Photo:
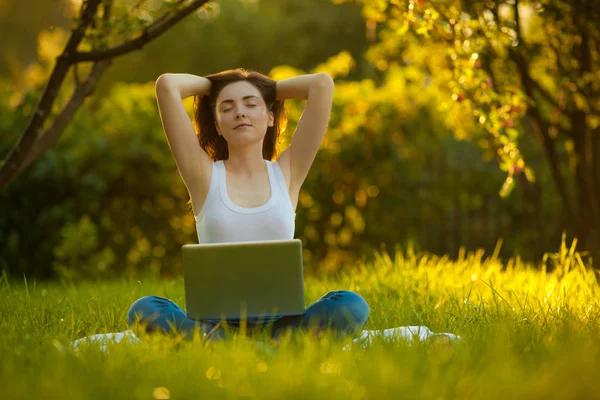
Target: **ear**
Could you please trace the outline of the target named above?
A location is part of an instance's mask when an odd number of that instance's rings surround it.
[[[216,120],[214,121],[215,127],[219,135],[222,136],[222,134],[219,126],[217,121]]]
[[[274,114],[271,110],[269,113],[268,123],[268,127],[273,127],[274,125]]]

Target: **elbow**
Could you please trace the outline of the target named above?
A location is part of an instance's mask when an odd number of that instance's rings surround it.
[[[329,89],[333,89],[334,85],[334,81],[330,74],[329,74],[325,72],[323,72],[315,74],[315,86],[322,88]]]
[[[159,76],[155,82],[155,87],[158,88],[159,86],[163,86],[167,84],[169,75],[169,73],[164,73]]]
[[[333,97],[334,87],[334,82],[332,77],[327,73],[318,73],[314,75],[314,80],[311,85],[309,89],[308,97],[315,96],[322,96]]]

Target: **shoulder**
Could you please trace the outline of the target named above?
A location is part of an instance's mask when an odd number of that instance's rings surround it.
[[[202,210],[203,206],[207,199],[211,183],[212,180],[216,178],[215,176],[216,171],[214,167],[218,165],[218,161],[213,163],[211,159],[211,162],[205,166],[206,173],[201,176],[193,185],[188,186],[188,191],[191,199],[193,211],[195,216],[199,215],[200,211]]]
[[[284,177],[288,190],[290,189],[291,183],[290,163],[290,159],[289,155],[290,153],[288,148],[280,155],[276,161],[270,162],[275,166],[279,167]]]

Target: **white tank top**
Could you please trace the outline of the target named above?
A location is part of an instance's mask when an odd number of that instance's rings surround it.
[[[207,197],[198,215],[195,216],[198,239],[201,244],[212,243],[277,240],[289,240],[293,239],[295,227],[295,214],[283,174],[277,161],[264,160],[267,166],[271,195],[270,199],[261,206],[248,208],[238,206],[231,201],[226,191],[226,172],[223,159],[213,163],[211,180]]]

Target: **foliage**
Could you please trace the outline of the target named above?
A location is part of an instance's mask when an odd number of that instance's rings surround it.
[[[504,179],[492,160],[482,160],[478,150],[470,142],[455,142],[446,127],[448,114],[434,112],[440,96],[435,86],[424,87],[413,83],[418,68],[390,68],[381,87],[370,80],[344,81],[354,62],[349,53],[340,53],[314,68],[329,72],[337,78],[336,89],[330,127],[299,197],[295,236],[301,238],[304,245],[304,260],[309,271],[353,268],[358,260],[372,258],[373,250],[411,242],[429,251],[457,255],[458,247],[494,249],[499,236],[504,238],[503,256],[517,252],[529,258],[538,256],[554,243],[538,242],[540,236],[523,224],[526,207],[519,202],[502,201],[494,195]],[[171,275],[180,270],[180,249],[183,244],[197,242],[194,218],[187,203],[189,197],[164,138],[155,102],[153,84],[119,84],[105,97],[98,97],[87,103],[69,126],[58,144],[23,175],[7,193],[0,196],[0,208],[11,211],[0,213],[0,263],[11,273],[45,277],[58,276],[69,279],[94,278],[115,274],[135,275],[149,270],[156,274]],[[14,127],[25,123],[25,116],[34,103],[35,93],[26,93],[27,99],[5,113],[15,119],[4,126],[6,151],[16,138]],[[302,102],[289,102],[290,123],[280,146],[280,152],[289,144],[302,109]],[[299,74],[302,70],[279,66],[270,73],[276,80]],[[561,225],[549,222],[544,236],[550,238]],[[546,219],[552,221],[556,214],[546,214]]]
[[[349,4],[336,4],[321,0],[248,1],[242,0],[216,1],[209,3],[197,12],[187,17],[143,49],[115,59],[96,91],[105,95],[116,81],[143,83],[154,80],[163,72],[186,72],[204,75],[236,67],[244,67],[265,72],[278,65],[287,64],[307,69],[346,49],[358,60],[366,49],[365,26],[360,14],[360,7]],[[72,26],[68,17],[75,17],[79,11],[65,0],[61,14],[55,4],[41,3],[31,7],[0,7],[0,20],[7,28],[0,40],[0,58],[6,61],[6,66],[0,63],[0,73],[14,81],[20,90],[32,86],[28,75],[41,72],[38,63],[53,63],[55,55],[63,49]],[[126,33],[149,24],[174,2],[142,1],[135,2],[115,0],[110,22],[99,21],[98,30],[103,31],[112,26],[115,32],[108,43],[112,45],[131,37]],[[352,77],[363,77],[371,74],[373,69],[367,62],[360,62],[352,72]],[[10,29],[14,21],[28,20],[26,31],[23,25]],[[89,29],[93,39],[102,33]],[[17,56],[27,52],[31,53],[29,57]],[[32,46],[36,41],[38,51]]]
[[[361,0],[364,18],[372,25],[379,25],[378,42],[368,50],[367,57],[382,72],[395,65],[416,65],[426,73],[426,78],[446,93],[445,99],[440,102],[440,107],[462,116],[468,116],[484,129],[469,131],[469,137],[494,152],[506,177],[500,193],[503,197],[509,195],[517,182],[536,189],[534,172],[520,150],[520,141],[525,134],[535,138],[546,159],[566,222],[571,232],[579,237],[589,250],[597,249],[600,238],[600,95],[597,41],[600,35],[596,22],[600,14],[597,2],[587,1],[572,3],[560,0],[538,1],[489,1],[485,2],[442,0]],[[467,133],[460,127],[466,119],[455,119],[454,128],[459,137]]]
[[[184,342],[178,336],[140,335],[141,345],[111,344],[107,356],[95,344],[75,353],[68,348],[69,342],[87,335],[127,330],[127,309],[139,296],[162,295],[184,307],[183,280],[158,280],[147,277],[73,285],[0,278],[0,351],[2,355],[0,379],[6,398],[52,398],[57,396],[72,398],[195,398],[202,397],[237,398],[243,397],[312,399],[439,398],[596,398],[600,389],[595,373],[600,367],[599,302],[600,288],[594,272],[584,264],[574,245],[564,244],[554,256],[557,265],[539,270],[514,258],[503,264],[495,257],[483,257],[482,252],[463,253],[457,261],[418,253],[411,248],[399,249],[394,258],[382,251],[374,262],[364,264],[349,274],[343,273],[334,278],[307,278],[305,299],[309,305],[329,290],[352,290],[364,296],[372,310],[365,328],[371,330],[412,325],[425,325],[435,332],[451,332],[462,336],[461,344],[441,345],[431,342],[419,343],[375,341],[373,347],[364,351],[357,346],[348,351],[341,350],[350,340],[338,342],[327,334],[318,340],[298,332],[283,339],[278,347],[273,347],[264,331],[248,337],[238,333],[222,343]]]
[[[392,248],[398,243],[409,243],[429,252],[457,257],[460,247],[493,251],[499,238],[503,241],[499,256],[518,254],[531,261],[557,245],[568,221],[561,211],[560,197],[553,191],[553,175],[535,138],[519,131],[512,175],[520,190],[503,200],[496,196],[508,176],[496,166],[499,159],[497,137],[491,134],[488,115],[477,111],[484,92],[495,98],[494,103],[505,111],[505,102],[514,100],[474,87],[484,67],[476,68],[478,58],[460,70],[452,56],[472,56],[442,43],[426,42],[423,31],[412,37],[404,30],[402,9],[385,4],[378,15],[367,2],[363,12],[367,21],[377,21],[380,39],[365,56],[380,73],[373,79],[355,79],[366,62],[355,57],[358,46],[309,64],[310,69],[300,69],[304,61],[271,69],[272,78],[281,79],[307,72],[328,71],[337,81],[330,126],[299,198],[295,236],[303,239],[305,262],[309,271],[354,268],[359,259],[372,259],[373,249]],[[192,211],[184,205],[189,199],[161,129],[152,84],[121,84],[108,85],[82,108],[57,145],[0,198],[0,267],[8,272],[42,277],[87,278],[126,273],[129,277],[147,270],[169,276],[180,269],[180,245],[197,242]],[[26,90],[4,82],[0,90],[7,102],[0,104],[0,154],[6,154],[30,116],[58,47],[61,36],[57,31],[40,42],[41,64],[27,69],[25,79],[31,86]],[[240,10],[225,3],[216,13],[225,20],[240,18],[247,22],[260,11],[247,1]],[[262,10],[266,27],[283,13],[306,13],[305,5],[291,2]],[[287,103],[290,123],[278,151],[288,147],[304,103],[295,101]],[[528,182],[514,167],[523,165],[517,160],[527,160],[527,167],[535,170],[536,182]],[[473,98],[459,98],[458,84],[471,85]],[[517,126],[500,128],[498,137],[513,135]],[[69,80],[59,95],[62,104],[72,84]],[[422,2],[414,12],[425,13]],[[87,237],[78,247],[78,234]],[[317,16],[325,22],[334,16]],[[327,13],[339,6],[327,5]],[[497,77],[510,80],[511,73]],[[226,24],[217,18],[211,23]],[[342,8],[351,15],[354,9]]]
[[[80,220],[75,223],[68,223],[60,229],[60,233],[62,240],[58,246],[54,249],[55,261],[53,267],[59,278],[69,280],[94,277],[92,278],[106,277],[115,260],[115,256],[110,247],[104,247],[101,251],[97,252],[97,228],[86,214]]]
[[[153,84],[141,85],[122,85],[114,87],[110,97],[88,103],[67,128],[60,141],[0,197],[0,243],[2,268],[10,271],[46,277],[52,276],[52,264],[65,277],[92,277],[109,273],[132,274],[137,270],[158,273],[163,265],[166,273],[173,273],[181,256],[180,251],[181,245],[191,242],[195,232],[193,221],[185,217],[187,192],[178,175],[175,163],[168,149],[157,111]],[[22,104],[19,108],[4,114],[18,116],[24,113]],[[3,142],[5,152],[15,139]]]
[[[480,247],[492,252],[499,237],[505,240],[501,255],[520,254],[530,259],[538,257],[547,250],[551,240],[560,236],[558,216],[552,196],[539,199],[544,208],[532,213],[524,194],[517,194],[508,201],[496,196],[504,178],[489,150],[482,153],[472,141],[456,139],[456,125],[465,136],[477,135],[478,125],[468,123],[468,116],[457,111],[440,109],[446,93],[436,85],[423,85],[427,73],[418,65],[390,66],[384,75],[381,85],[376,85],[372,80],[344,81],[340,61],[352,65],[353,61],[340,54],[317,68],[338,77],[329,128],[299,197],[298,208],[307,210],[297,216],[297,234],[305,244],[305,260],[323,260],[323,269],[352,268],[358,258],[367,257],[382,245],[390,249],[397,243],[412,242],[438,254],[449,253],[456,257],[460,245],[471,249]],[[270,73],[277,80],[307,72],[289,67],[278,67]],[[290,103],[291,132],[301,112],[302,103]],[[542,163],[540,185],[548,194],[551,184],[546,168]],[[539,157],[539,151],[524,140],[523,146],[534,161]],[[529,214],[537,215],[537,219],[532,221]]]

